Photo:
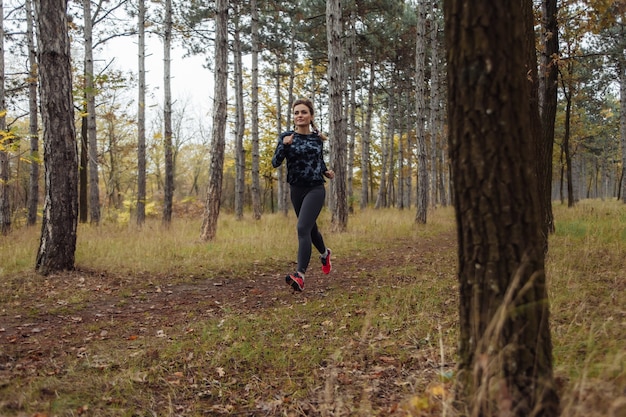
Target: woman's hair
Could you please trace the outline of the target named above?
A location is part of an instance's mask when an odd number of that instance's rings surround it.
[[[314,115],[314,107],[312,102],[310,99],[306,99],[302,98],[303,99],[299,99],[295,100],[292,106],[292,110],[298,105],[303,104],[307,106],[312,116]],[[322,140],[326,140],[327,136],[319,131],[312,118],[311,120],[311,124],[312,130],[318,134]]]

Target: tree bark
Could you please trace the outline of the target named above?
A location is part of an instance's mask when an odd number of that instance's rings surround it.
[[[541,38],[543,46],[540,65],[542,81],[538,84],[544,89],[539,95],[542,99],[539,103],[539,109],[541,120],[541,134],[537,137],[539,141],[537,149],[537,175],[539,179],[539,185],[543,217],[542,231],[543,229],[546,251],[548,246],[548,235],[555,232],[554,218],[552,208],[553,157],[555,130],[555,120],[557,107],[558,71],[558,55],[559,51],[558,38],[558,26],[557,17],[558,11],[557,0],[542,0],[542,25]],[[531,57],[535,60],[530,63],[534,75],[536,71],[536,52]],[[530,16],[526,19],[530,25],[534,24],[532,13],[532,3],[529,7]],[[528,39],[534,45],[535,37],[533,36]]]
[[[228,0],[217,0],[216,6],[215,63],[213,123],[211,153],[211,160],[208,189],[202,228],[201,238],[206,241],[212,240],[216,237],[218,219],[221,203],[224,157],[227,111],[228,56]]]
[[[348,212],[354,213],[354,191],[353,187],[354,177],[354,165],[355,157],[356,135],[357,130],[356,121],[356,114],[357,110],[356,95],[358,75],[356,44],[356,40],[357,36],[355,26],[356,17],[353,11],[350,16],[350,28],[348,54],[348,59],[350,63],[349,76],[349,101],[348,111],[349,109],[348,127],[347,132],[349,132],[348,143],[347,176],[346,180],[347,184]]]
[[[458,238],[458,275],[460,295],[460,332],[457,399],[466,404],[471,416],[558,416],[559,403],[552,374],[552,351],[541,226],[542,217],[534,162],[535,154],[529,110],[530,90],[526,72],[527,42],[520,0],[475,0],[470,8],[461,0],[444,0],[448,71],[449,101],[449,136]]]
[[[235,111],[236,115],[235,122],[235,167],[236,171],[235,176],[235,214],[237,219],[243,219],[244,209],[245,173],[245,152],[243,142],[245,131],[244,101],[243,80],[243,76],[242,45],[240,36],[239,17],[238,19],[239,11],[236,10],[233,35],[234,39],[233,46],[234,75],[235,93]],[[233,5],[237,8],[239,6]]]
[[[288,204],[289,188],[286,179],[286,164],[282,164],[277,170],[277,192],[278,210],[286,216],[288,212]],[[281,84],[281,65],[278,57],[276,57],[275,86],[276,103],[277,115],[276,113],[277,128],[278,132],[276,136],[279,136],[283,129],[282,124],[283,120],[282,113]],[[291,113],[289,110],[289,116]]]
[[[163,39],[164,61],[164,72],[163,76],[164,90],[164,133],[163,137],[164,141],[165,175],[163,213],[163,223],[167,225],[171,224],[174,189],[175,187],[174,180],[173,137],[172,118],[171,76],[171,49],[172,27],[172,7],[171,0],[165,0],[165,15]]]
[[[431,59],[430,102],[429,111],[430,149],[430,176],[429,174],[430,190],[429,205],[434,207],[441,202],[441,197],[438,193],[438,186],[437,179],[440,174],[440,170],[438,164],[438,151],[439,135],[438,124],[440,101],[439,95],[440,91],[439,68],[438,24],[435,14],[436,3],[429,0],[430,19],[429,19]]]
[[[251,189],[253,210],[253,216],[255,220],[260,220],[262,215],[260,175],[259,126],[258,90],[259,86],[258,77],[259,70],[258,66],[259,46],[259,13],[257,0],[251,0],[250,6],[251,8],[251,42],[252,46],[251,79],[251,129],[252,151],[252,168],[251,177],[252,185]]]
[[[87,107],[87,116],[88,147],[89,157],[88,161],[89,171],[89,196],[90,222],[97,225],[100,221],[100,202],[99,179],[99,167],[97,141],[95,96],[93,50],[93,19],[91,11],[91,0],[83,0],[84,20],[84,47],[85,53],[84,62],[85,92]]]
[[[621,185],[621,192],[622,202],[626,203],[626,180],[624,180],[624,173],[626,170],[626,58],[623,53],[626,52],[622,50],[618,67],[619,69],[619,93],[620,108],[619,119],[620,135],[622,147],[622,173],[620,181]]]
[[[346,231],[348,222],[348,212],[346,186],[346,174],[347,142],[343,109],[344,85],[344,76],[345,69],[343,55],[343,46],[341,40],[343,36],[341,4],[339,0],[329,0],[326,4],[326,22],[328,45],[328,72],[330,96],[330,134],[333,147],[331,169],[335,170],[334,187],[334,196],[335,202],[331,220],[333,231]]]
[[[361,145],[361,174],[362,178],[360,207],[363,211],[369,204],[369,196],[371,195],[369,191],[370,179],[370,146],[374,99],[375,66],[374,61],[370,62],[369,81],[367,92],[368,96],[367,101],[367,110]]]
[[[145,29],[146,11],[145,0],[138,0],[138,14],[137,19],[138,41],[138,87],[137,118],[137,138],[138,142],[137,153],[138,170],[137,177],[137,200],[136,217],[137,225],[141,226],[145,223],[146,193],[146,118],[145,107],[146,103],[145,99],[146,95],[146,77],[145,60],[146,62]]]
[[[425,135],[426,109],[425,98],[426,93],[425,89],[426,41],[426,14],[427,12],[425,0],[418,0],[418,7],[417,31],[416,48],[416,110],[417,120],[416,124],[417,158],[418,181],[417,186],[416,216],[415,221],[419,224],[426,224],[427,218],[429,183],[427,160],[426,140]]]
[[[41,237],[36,262],[36,268],[39,273],[46,274],[56,271],[73,269],[75,257],[77,218],[77,152],[72,91],[72,77],[70,45],[67,29],[67,0],[40,0],[36,2],[38,29],[38,48],[40,75],[41,106],[44,135],[44,164],[46,191],[44,205]]]
[[[12,139],[6,129],[6,118],[5,111],[6,107],[5,90],[5,70],[4,47],[5,36],[4,29],[4,12],[3,1],[0,0],[0,235],[6,235],[10,233],[11,229],[10,185],[10,174],[9,151]]]
[[[25,4],[27,15],[27,39],[29,55],[29,77],[28,81],[29,95],[29,110],[30,162],[28,205],[27,225],[32,225],[36,224],[38,211],[39,199],[39,176],[41,158],[39,152],[38,111],[37,78],[38,74],[34,33],[34,21],[32,0],[26,0]]]

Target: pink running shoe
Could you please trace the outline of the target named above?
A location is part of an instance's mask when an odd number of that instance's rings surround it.
[[[287,275],[285,278],[286,283],[292,287],[294,291],[298,291],[299,292],[303,291],[304,287],[304,279],[298,272],[294,272],[294,273]]]
[[[327,247],[328,252],[327,256],[325,258],[320,255],[320,257],[322,264],[322,271],[325,275],[330,273],[332,269],[331,258],[331,250]]]

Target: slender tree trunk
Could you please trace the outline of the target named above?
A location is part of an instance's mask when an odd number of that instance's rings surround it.
[[[619,65],[619,97],[620,105],[619,120],[620,134],[622,146],[622,167],[621,186],[622,202],[626,203],[626,181],[624,181],[624,171],[626,171],[626,58],[624,55],[626,51],[622,51],[622,54]]]
[[[418,7],[416,47],[416,108],[417,120],[416,125],[417,157],[418,180],[417,185],[417,199],[416,203],[417,209],[415,221],[420,224],[427,224],[427,217],[429,185],[425,131],[426,115],[426,109],[425,98],[426,94],[425,87],[426,80],[425,76],[426,54],[426,31],[425,33],[427,7],[426,0],[418,0]]]
[[[552,208],[553,153],[554,149],[555,121],[557,106],[558,72],[557,64],[559,51],[558,38],[558,26],[557,17],[558,11],[557,0],[542,0],[542,22],[541,39],[543,47],[540,63],[542,81],[538,85],[544,89],[539,95],[539,110],[541,118],[541,135],[536,136],[540,138],[537,150],[537,160],[539,184],[543,216],[543,225],[542,229],[545,237],[546,251],[548,246],[548,235],[555,232],[554,218]],[[530,57],[535,59],[530,64],[534,75],[536,72],[536,52]],[[532,4],[528,7],[530,15],[528,24],[533,25]],[[534,42],[535,38],[531,37],[530,41]]]
[[[398,164],[397,168],[398,174],[398,190],[396,198],[396,204],[399,209],[404,209],[404,193],[405,177],[404,179],[405,171],[405,143],[404,139],[405,135],[405,124],[401,123],[399,127],[398,151],[397,156]],[[406,114],[406,110],[404,108],[404,94],[401,94],[402,104],[402,112]],[[403,115],[402,119],[403,121],[407,119],[407,117]]]
[[[67,0],[40,0],[36,2],[38,54],[42,117],[44,134],[44,162],[46,191],[44,203],[41,238],[36,261],[36,268],[39,273],[46,274],[61,270],[70,270],[74,268],[78,208],[77,199],[77,152],[72,91],[72,73],[67,14]]]
[[[228,53],[228,0],[216,0],[216,17],[215,22],[216,26],[215,43],[215,72],[214,91],[213,126],[209,180],[207,199],[203,221],[201,238],[206,241],[215,239],[217,229],[217,224],[221,202],[226,127],[227,111]]]
[[[171,0],[165,0],[165,15],[163,45],[164,51],[164,73],[163,77],[164,87],[164,147],[165,169],[164,199],[163,212],[163,223],[167,224],[171,224],[174,189],[175,188],[174,179],[173,147],[172,108],[171,85],[171,48],[172,26],[172,7]]]
[[[395,200],[394,195],[395,165],[395,155],[394,151],[396,127],[396,115],[398,111],[396,99],[397,99],[396,94],[397,94],[395,86],[398,83],[397,78],[395,73],[388,90],[391,92],[391,98],[389,103],[390,107],[388,111],[389,116],[387,132],[387,167],[388,171],[387,176],[387,186],[384,195],[384,208],[392,207]]]
[[[84,48],[85,52],[84,63],[85,91],[87,106],[87,127],[88,137],[89,167],[89,196],[90,222],[97,225],[100,221],[100,212],[99,167],[97,141],[96,118],[95,95],[93,54],[93,38],[92,31],[93,18],[91,10],[91,0],[83,0],[84,18]]]
[[[380,171],[381,174],[380,178],[380,182],[374,207],[377,209],[383,208],[387,206],[386,201],[388,165],[389,161],[389,149],[388,145],[389,131],[391,127],[391,115],[389,121],[387,125],[387,132],[381,137],[382,161]],[[388,111],[391,111],[392,106],[388,104]],[[389,95],[388,99],[390,102],[393,98]]]
[[[29,92],[29,125],[30,147],[30,165],[27,224],[32,225],[36,224],[38,211],[39,199],[39,175],[41,159],[39,152],[38,111],[37,79],[38,74],[34,33],[34,20],[32,0],[26,0],[25,4],[27,15],[27,39],[29,54],[29,76],[28,80]]]
[[[87,223],[89,219],[89,197],[88,193],[89,171],[89,155],[88,151],[89,147],[88,136],[88,128],[86,103],[83,108],[84,116],[81,117],[80,144],[79,175],[79,221],[82,223]]]
[[[348,130],[349,133],[348,144],[347,179],[347,187],[348,209],[350,213],[354,213],[354,191],[353,187],[354,177],[354,169],[356,138],[356,112],[357,108],[356,99],[357,79],[358,75],[357,70],[357,61],[355,44],[356,40],[355,20],[357,20],[353,11],[350,16],[350,31],[348,52],[350,65],[349,74],[349,115],[348,121],[349,125]]]
[[[10,185],[10,175],[9,152],[10,146],[13,140],[10,135],[6,130],[6,122],[5,75],[5,59],[4,42],[5,38],[4,25],[4,12],[3,1],[0,0],[0,235],[6,235],[10,233],[11,229]]]
[[[259,46],[259,12],[257,4],[257,0],[251,0],[250,6],[251,8],[252,59],[251,70],[251,127],[252,149],[252,187],[251,191],[252,195],[253,214],[254,220],[260,220],[262,215],[261,191],[260,182],[260,161],[259,138],[259,123],[258,92],[259,85],[258,78],[258,74],[259,70],[258,66]]]
[[[440,171],[438,168],[438,147],[439,137],[438,124],[440,100],[439,95],[440,86],[439,75],[439,58],[437,17],[435,15],[436,1],[429,1],[430,17],[430,43],[431,55],[430,100],[429,116],[430,144],[430,173],[429,177],[430,183],[430,205],[434,207],[442,200],[438,193],[438,187],[437,180]]]
[[[137,193],[137,224],[140,226],[145,223],[146,191],[146,122],[145,107],[146,103],[145,99],[146,93],[146,72],[145,65],[146,57],[145,34],[145,15],[146,13],[145,0],[138,0],[138,15],[137,19],[138,41],[138,81],[137,126],[138,144],[137,153],[138,169],[137,178],[138,182]]]
[[[412,192],[413,162],[413,151],[412,153],[413,145],[411,133],[413,129],[412,122],[413,124],[413,119],[407,116],[405,120],[406,144],[404,153],[405,163],[405,169],[406,171],[404,175],[403,207],[409,209],[411,208],[412,196]],[[406,93],[406,105],[405,103],[406,112],[409,113],[412,105],[412,95]]]
[[[360,207],[363,211],[369,204],[369,188],[371,179],[370,166],[370,146],[374,100],[375,65],[373,61],[370,62],[369,81],[367,92],[368,96],[367,111],[364,131],[363,129],[361,148],[361,173],[362,177],[361,194],[361,200]]]
[[[242,49],[238,17],[236,15],[235,19],[233,56],[234,62],[235,96],[236,119],[235,122],[235,163],[236,167],[235,190],[235,214],[238,220],[243,219],[245,180],[245,151],[243,145],[243,138],[245,131],[244,102]]]
[[[565,161],[567,184],[568,203],[568,207],[573,207],[575,204],[572,176],[572,161],[569,142],[570,137],[571,103],[571,94],[566,93],[565,95],[566,99],[565,122],[565,131],[563,139],[563,149],[565,157]]]
[[[278,204],[276,208],[286,216],[288,212],[288,190],[289,188],[286,181],[286,164],[282,164],[277,170],[277,198]],[[281,67],[278,55],[276,58],[275,84],[276,106],[277,112],[276,117],[278,132],[276,136],[279,136],[283,129],[282,103],[281,92]]]
[[[549,417],[558,415],[559,403],[552,375],[552,351],[541,226],[541,211],[534,160],[535,156],[530,113],[530,86],[525,69],[527,61],[527,27],[523,20],[520,0],[475,0],[469,8],[464,0],[444,0],[449,90],[449,141],[455,196],[455,208],[458,236],[458,273],[460,296],[460,318],[459,371],[456,394],[458,400],[468,405],[468,416],[486,416]]]

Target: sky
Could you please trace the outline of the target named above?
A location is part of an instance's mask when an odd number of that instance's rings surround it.
[[[184,57],[184,50],[180,47],[174,47],[171,53],[171,84],[172,100],[179,103],[188,102],[188,109],[193,106],[192,112],[201,115],[208,115],[211,109],[211,102],[213,94],[213,73],[204,67],[205,57],[201,56]],[[146,100],[147,108],[162,108],[163,98],[163,48],[160,40],[149,38],[146,41],[146,81],[147,89]],[[107,63],[109,59],[114,59],[112,66],[117,69],[131,71],[136,75],[138,64],[136,37],[130,38],[119,38],[110,41],[102,54],[96,54]]]

